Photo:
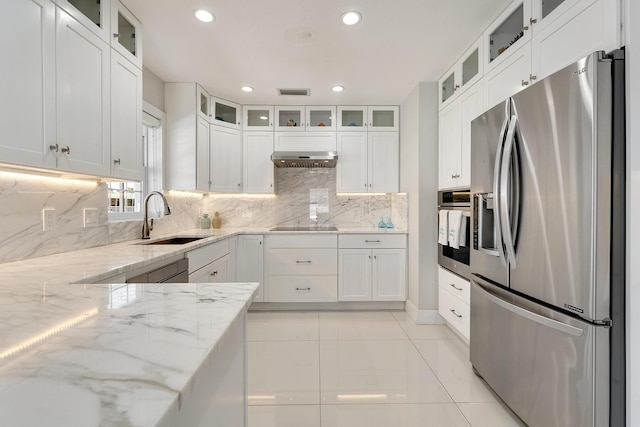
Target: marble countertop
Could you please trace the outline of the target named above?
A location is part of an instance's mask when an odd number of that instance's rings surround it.
[[[140,241],[126,242],[8,263],[0,264],[0,425],[155,425],[173,405],[179,405],[180,398],[204,364],[208,363],[229,330],[245,313],[259,284],[248,283],[210,284],[90,284],[148,265],[182,256],[186,252],[238,234],[270,234],[268,229],[213,229],[209,230],[191,230],[175,235],[205,237],[183,245],[142,245]],[[403,231],[352,228],[336,231],[315,231],[311,233],[407,233]],[[151,236],[153,241],[167,236]]]

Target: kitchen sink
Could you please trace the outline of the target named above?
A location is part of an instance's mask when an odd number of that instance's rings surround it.
[[[177,237],[172,237],[164,239],[138,243],[136,244],[143,245],[180,245],[192,242],[206,238],[204,237],[194,237],[196,236],[188,237],[183,237],[175,236]]]

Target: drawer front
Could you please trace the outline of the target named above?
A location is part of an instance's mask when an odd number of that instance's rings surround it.
[[[337,275],[337,249],[270,249],[269,256],[270,275]]]
[[[269,248],[337,248],[337,234],[303,234],[297,233],[295,234],[289,234],[267,235],[265,238]]]
[[[400,249],[406,248],[407,235],[401,234],[346,234],[339,236],[339,247],[342,249],[355,248],[377,248]]]
[[[447,270],[439,266],[438,276],[439,286],[443,289],[459,298],[468,305],[470,302],[470,282],[463,278],[454,274]]]
[[[229,253],[229,239],[224,239],[224,240],[187,252],[186,256],[189,260],[189,273],[193,272],[218,259]]]
[[[269,302],[337,302],[337,276],[270,276],[269,293]]]
[[[470,310],[469,305],[465,303],[440,287],[439,298],[439,314],[454,328],[463,336],[469,341],[470,321]]]

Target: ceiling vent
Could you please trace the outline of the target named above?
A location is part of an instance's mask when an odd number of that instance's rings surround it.
[[[310,89],[300,89],[282,88],[278,88],[278,94],[281,96],[310,96]]]

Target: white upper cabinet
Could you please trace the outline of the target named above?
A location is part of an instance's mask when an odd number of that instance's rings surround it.
[[[0,159],[7,162],[52,168],[56,166],[56,153],[48,148],[56,144],[55,51],[55,7],[50,0],[3,0],[0,4],[0,39],[4,41],[0,48],[3,59],[0,63],[0,74],[4,80],[0,87],[0,131],[2,135],[0,139]]]
[[[304,131],[306,127],[305,106],[275,106],[275,130],[281,132]]]
[[[536,76],[538,80],[547,76],[569,64],[578,60],[598,50],[611,51],[621,46],[620,31],[620,3],[616,0],[568,0],[552,2],[545,0],[542,4],[537,16],[544,17],[533,24],[534,36],[532,40],[531,54],[532,58],[531,75]],[[554,4],[559,3],[555,9],[545,8],[548,3]]]
[[[243,106],[243,129],[246,131],[273,131],[274,127],[274,106]]]
[[[368,115],[368,108],[365,106],[338,106],[337,110],[338,122],[338,131],[367,131]]]
[[[464,91],[482,78],[483,74],[484,57],[483,38],[479,37],[476,41],[462,56],[451,69],[446,72],[439,82],[439,98],[441,108],[447,105]]]
[[[273,132],[266,131],[258,132],[243,132],[243,189],[245,193],[264,193],[271,194],[275,192],[275,185],[274,181],[275,171],[275,167],[271,159],[271,155],[273,151],[274,136]]]
[[[106,42],[109,43],[110,37],[111,0],[56,0],[57,5],[64,9],[70,15],[79,22]]]
[[[110,22],[112,34],[111,45],[116,51],[135,64],[138,68],[142,69],[142,41],[141,24],[119,0],[111,0],[111,22]]]
[[[204,89],[200,84],[196,84],[197,112],[198,116],[202,118],[208,122],[212,120],[212,109],[211,104],[212,98]]]
[[[368,131],[399,131],[399,106],[368,106],[368,122],[369,124]]]
[[[276,131],[285,132],[316,131],[323,132],[336,130],[336,106],[275,106],[275,127]]]
[[[470,155],[471,133],[471,121],[484,112],[485,107],[483,82],[479,82],[469,88],[466,92],[456,99],[448,106],[440,111],[439,126],[439,189],[466,187],[470,187]]]
[[[57,122],[58,168],[81,173],[105,176],[109,175],[111,169],[110,164],[110,47],[101,39],[58,7],[56,17],[56,38]]]
[[[242,193],[242,140],[241,131],[237,129],[233,129],[215,125],[210,125],[210,157],[209,161],[210,175],[210,191],[219,192]]]
[[[337,193],[398,192],[399,186],[399,140],[397,132],[339,132],[338,137],[338,161],[336,175],[336,189]]]
[[[212,124],[226,127],[234,129],[241,129],[241,107],[239,104],[218,98],[212,96],[211,101],[211,107],[212,113],[211,122]]]
[[[142,180],[144,176],[143,162],[142,131],[142,70],[117,53],[112,52],[111,59],[111,155],[112,168],[111,176],[121,179],[136,181]]]
[[[489,27],[484,34],[484,40],[486,52],[485,63],[488,65],[485,71],[489,71],[500,64],[513,54],[520,47],[531,40],[532,32],[530,19],[532,19],[531,11],[532,9],[531,2],[535,0],[517,0],[510,5]]]

